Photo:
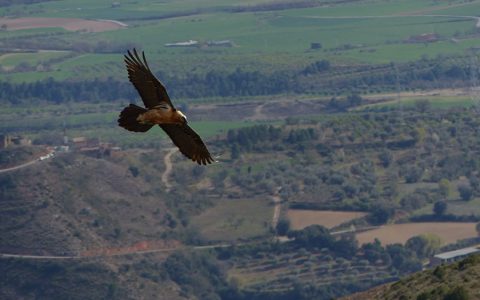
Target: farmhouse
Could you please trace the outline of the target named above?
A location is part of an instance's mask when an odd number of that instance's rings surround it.
[[[1,134],[0,137],[0,149],[4,149],[5,148],[9,145],[11,141],[10,142],[10,137],[7,135],[5,135]]]
[[[27,146],[31,145],[32,143],[31,139],[25,138],[27,137],[19,136],[14,136],[10,138],[11,142],[16,145]]]
[[[407,41],[407,42],[412,43],[429,43],[438,41],[438,35],[434,33],[424,33],[424,34],[412,36],[411,35]]]
[[[11,145],[17,145],[26,146],[31,145],[32,141],[29,139],[25,137],[21,136],[12,136],[4,134],[0,134],[0,149],[2,149],[6,148]]]
[[[165,44],[165,47],[193,47],[198,45],[199,43],[198,41],[194,40],[190,40],[188,41],[172,43],[169,43]]]
[[[233,47],[234,45],[232,41],[228,40],[210,40],[212,41],[207,41],[206,44],[209,47]]]
[[[476,246],[474,247],[470,247],[442,253],[435,255],[430,259],[430,263],[432,266],[441,265],[441,264],[454,262],[462,259],[472,254],[479,253],[480,251],[480,246]]]

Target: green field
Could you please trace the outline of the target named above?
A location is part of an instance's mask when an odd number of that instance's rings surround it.
[[[241,6],[246,8],[270,1],[250,1],[239,4],[234,1],[165,1],[161,3],[149,1],[121,3],[120,7],[113,8],[111,1],[83,1],[81,5],[74,1],[54,1],[24,6],[0,7],[0,15],[27,17],[57,17],[61,11],[61,17],[119,20],[129,25],[126,29],[95,33],[70,32],[53,28],[6,31],[0,31],[0,43],[7,47],[15,39],[31,39],[40,34],[43,39],[52,40],[52,48],[58,43],[70,45],[81,42],[95,45],[101,41],[120,45],[134,44],[146,51],[154,69],[180,75],[187,72],[204,73],[210,70],[234,70],[238,68],[266,71],[297,69],[319,59],[327,59],[336,64],[352,63],[356,64],[373,63],[403,62],[426,57],[434,57],[440,54],[468,54],[471,48],[477,46],[476,23],[478,19],[470,13],[480,8],[480,1],[465,3],[460,1],[440,2],[407,0],[395,3],[380,1],[349,2],[325,7],[296,8],[280,10],[248,11],[235,13],[231,11]],[[0,80],[29,81],[51,77],[59,80],[68,79],[75,80],[95,77],[102,78],[112,77],[125,80],[121,53],[115,54],[85,53],[74,51],[74,56],[53,64],[48,72],[0,73]],[[231,40],[235,46],[231,48],[166,48],[163,44],[191,39],[203,42],[211,40]],[[436,33],[440,39],[435,43],[404,43],[412,36],[420,35],[425,33]],[[33,58],[30,54],[25,61],[34,66],[49,57]],[[9,67],[24,61],[17,56],[5,61]],[[313,51],[309,49],[312,42],[322,43],[322,49]]]
[[[269,220],[271,219],[273,212],[272,206],[266,200],[238,199],[233,200],[226,200],[207,210],[200,215],[193,218],[192,223],[195,227],[200,228],[200,232],[204,238],[211,240],[226,240],[231,241],[240,239],[244,239],[261,236],[268,233],[270,226]]]

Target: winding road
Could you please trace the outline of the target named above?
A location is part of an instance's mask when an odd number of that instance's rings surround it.
[[[476,21],[475,26],[476,28],[480,28],[480,17],[476,16],[457,15],[439,14],[418,14],[412,13],[414,14],[409,14],[387,15],[375,15],[353,16],[302,16],[303,18],[324,19],[377,19],[400,18],[426,17],[436,18],[441,17],[446,18],[467,19],[471,19]]]
[[[0,169],[0,174],[3,173],[14,171],[19,169],[24,168],[39,162],[41,161],[40,158],[36,158],[38,159],[35,159],[26,163],[18,165],[13,167],[2,169]],[[54,152],[54,151],[50,151],[49,154],[55,153]],[[46,158],[50,158],[53,156],[49,156]]]
[[[173,165],[171,160],[171,156],[176,152],[177,152],[177,148],[170,148],[164,158],[165,170],[161,176],[161,179],[165,186],[167,192],[171,189],[172,185],[169,180],[169,178],[173,168]]]

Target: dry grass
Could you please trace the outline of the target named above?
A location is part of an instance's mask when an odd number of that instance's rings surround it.
[[[289,209],[287,213],[288,218],[290,221],[292,229],[297,230],[302,229],[308,226],[316,224],[331,228],[354,219],[362,217],[366,215],[366,213],[360,212],[329,211],[306,210]]]
[[[195,228],[198,228],[203,237],[210,240],[226,240],[230,241],[245,238],[257,237],[268,233],[273,212],[273,208],[268,201],[256,200],[239,199],[235,200],[225,200],[220,202],[215,206],[205,211],[192,219],[192,223]]]
[[[416,223],[398,224],[386,225],[376,229],[357,234],[356,237],[360,244],[371,242],[377,237],[383,245],[398,243],[404,243],[411,237],[422,234],[434,234],[440,237],[443,244],[455,243],[458,240],[475,237],[477,234],[475,227],[476,223],[472,222],[467,223],[449,222],[426,222],[424,223]]]

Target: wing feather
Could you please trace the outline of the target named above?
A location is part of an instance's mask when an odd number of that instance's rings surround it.
[[[142,54],[143,62],[134,47],[133,53],[128,50],[128,55],[125,55],[125,61],[128,73],[129,80],[135,87],[142,99],[146,108],[151,108],[165,103],[174,109],[174,107],[163,84],[154,76],[149,67],[143,51]]]
[[[182,154],[199,164],[205,165],[214,162],[214,160],[208,150],[206,146],[198,134],[190,127],[186,124],[182,125],[172,124],[161,124],[160,127],[164,130],[174,143],[179,149]]]

